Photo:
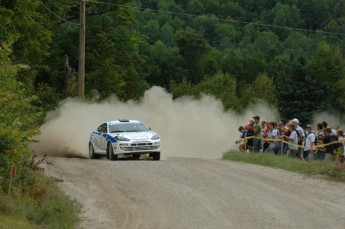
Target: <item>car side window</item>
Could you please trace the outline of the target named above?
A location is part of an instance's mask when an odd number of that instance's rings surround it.
[[[107,133],[107,124],[105,123],[103,124],[100,126],[99,126],[97,130],[99,131],[97,132],[106,133]]]
[[[102,123],[101,129],[102,134],[103,133],[107,133],[107,124],[105,123],[103,125]]]

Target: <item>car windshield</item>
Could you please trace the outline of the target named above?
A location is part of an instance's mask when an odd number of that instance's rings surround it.
[[[117,123],[115,124],[110,124],[109,127],[109,132],[113,133],[118,132],[138,132],[149,131],[149,128],[147,127],[142,123]]]

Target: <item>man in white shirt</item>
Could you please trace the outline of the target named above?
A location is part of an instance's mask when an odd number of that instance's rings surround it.
[[[305,146],[303,151],[303,155],[304,159],[309,160],[313,160],[314,158],[314,154],[316,147],[315,149],[316,136],[314,132],[312,132],[312,125],[310,124],[309,123],[306,127],[307,134],[305,140]]]
[[[306,137],[305,133],[303,129],[300,125],[300,123],[298,119],[297,118],[293,118],[295,119],[291,120],[294,125],[295,125],[295,129],[298,134],[299,139],[298,141],[298,145],[302,145],[303,146],[305,142],[305,137]],[[303,154],[303,150],[302,147],[299,147],[298,150],[298,154]]]
[[[286,156],[290,156],[294,157],[298,156],[298,147],[296,146],[298,142],[298,137],[297,133],[295,129],[295,125],[292,124],[288,125],[288,126],[290,133],[290,135],[288,136],[284,136],[284,139],[287,141],[291,142],[293,144],[289,144],[288,148],[289,148],[288,152],[287,152]],[[300,156],[302,154],[299,154],[299,158]],[[303,156],[301,159],[303,160]]]

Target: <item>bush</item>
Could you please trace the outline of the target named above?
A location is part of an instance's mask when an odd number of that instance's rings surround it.
[[[41,171],[30,171],[30,176],[35,177],[35,185],[33,186],[31,191],[23,193],[17,188],[13,188],[10,194],[0,193],[0,219],[5,219],[1,223],[5,225],[4,228],[33,228],[33,226],[43,228],[74,228],[78,220],[78,209],[80,209],[76,204],[76,202],[72,201],[62,193],[51,178],[46,178]],[[18,221],[20,223],[15,223],[14,221]]]

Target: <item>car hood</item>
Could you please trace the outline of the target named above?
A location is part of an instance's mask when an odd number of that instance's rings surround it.
[[[113,137],[118,136],[123,136],[132,140],[151,140],[152,137],[158,133],[151,131],[147,131],[149,132],[130,132],[116,133],[112,134]]]

